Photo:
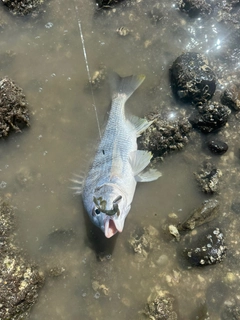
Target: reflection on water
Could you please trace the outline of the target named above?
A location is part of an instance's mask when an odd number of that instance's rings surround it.
[[[49,275],[41,292],[38,303],[32,310],[31,319],[128,319],[139,319],[150,294],[157,290],[166,290],[173,294],[178,302],[179,311],[184,320],[203,306],[209,310],[213,319],[219,319],[219,306],[227,300],[234,304],[240,295],[237,286],[239,275],[235,269],[238,261],[237,242],[234,232],[239,225],[230,213],[230,202],[236,198],[239,182],[239,173],[234,171],[239,161],[236,144],[239,127],[236,116],[231,118],[231,125],[222,130],[221,136],[228,139],[230,152],[219,159],[202,150],[202,136],[194,134],[192,142],[180,153],[172,153],[158,166],[163,175],[157,182],[138,185],[131,211],[127,219],[123,233],[109,240],[104,238],[103,234],[92,225],[84,212],[80,196],[72,196],[70,179],[73,173],[85,173],[94,154],[99,138],[98,128],[91,93],[87,85],[88,79],[79,30],[80,19],[91,75],[103,65],[110,70],[114,70],[123,76],[136,73],[146,74],[146,80],[128,104],[134,114],[145,115],[151,108],[160,107],[174,115],[185,112],[173,98],[169,85],[168,71],[172,62],[185,50],[191,50],[215,56],[228,35],[224,28],[210,19],[190,19],[175,8],[172,1],[163,1],[160,9],[161,18],[156,20],[156,14],[151,11],[156,1],[135,1],[133,5],[106,11],[95,11],[94,2],[53,0],[46,6],[46,13],[36,19],[14,17],[0,6],[1,14],[7,23],[1,30],[1,53],[14,52],[9,58],[0,64],[2,76],[7,75],[23,88],[28,100],[31,113],[31,127],[20,134],[13,134],[5,141],[1,141],[0,158],[1,184],[2,192],[11,195],[19,220],[19,237],[25,248],[47,274],[58,266],[58,276]],[[217,266],[189,270],[181,265],[181,258],[176,256],[176,244],[168,234],[166,225],[169,214],[175,213],[178,220],[182,220],[206,198],[199,190],[192,175],[207,156],[224,171],[224,180],[229,187],[221,191],[223,221],[221,225],[225,232],[230,252],[227,260]],[[153,225],[159,232],[146,259],[139,259],[130,246],[129,240],[135,230]],[[100,126],[105,125],[110,99],[108,85],[104,82],[100,89],[93,90]],[[123,38],[116,32],[122,26],[131,31]],[[225,295],[220,297],[217,292],[226,288]],[[232,286],[233,296],[228,292]],[[210,290],[212,283],[216,291]]]

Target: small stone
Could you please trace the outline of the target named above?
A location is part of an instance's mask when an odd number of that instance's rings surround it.
[[[198,107],[198,109],[199,113],[194,113],[190,116],[189,120],[194,128],[196,128],[200,130],[204,133],[209,133],[217,130],[226,125],[229,116],[231,112],[229,108],[216,102],[211,102],[206,104],[205,104]]]
[[[212,163],[205,161],[202,165],[198,173],[194,173],[195,177],[201,188],[203,192],[208,193],[214,193],[219,191],[219,180],[222,175],[222,174],[221,170],[217,169]]]
[[[225,153],[228,149],[228,147],[227,143],[224,142],[220,140],[219,140],[212,139],[207,142],[207,145],[210,151],[215,154],[221,155]]]
[[[211,229],[202,232],[198,232],[195,236],[191,235],[187,235],[184,240],[185,242],[189,242],[183,251],[185,256],[191,264],[193,266],[200,266],[211,265],[222,261],[227,249],[224,243],[224,237],[222,233],[219,228]]]
[[[176,239],[178,242],[180,239],[180,235],[178,230],[176,226],[172,225],[169,225],[168,229],[169,228],[170,235],[171,233]]]
[[[123,26],[121,28],[120,26],[117,30],[117,33],[121,36],[125,37],[125,36],[129,35],[130,31],[129,29]]]

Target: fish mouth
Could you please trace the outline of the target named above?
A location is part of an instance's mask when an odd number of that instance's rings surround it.
[[[113,219],[106,219],[104,227],[104,232],[106,237],[109,238],[116,234],[118,232],[122,232],[122,228],[119,228]]]

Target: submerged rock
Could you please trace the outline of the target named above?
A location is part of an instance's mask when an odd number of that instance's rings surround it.
[[[17,132],[21,132],[22,127],[30,125],[29,118],[29,112],[27,108],[27,104],[25,95],[23,93],[22,89],[16,85],[13,81],[5,77],[0,80],[0,138],[8,135],[11,130],[15,130]]]
[[[209,133],[221,128],[221,127],[225,126],[228,120],[228,118],[231,112],[229,108],[216,102],[212,102],[203,105],[198,108],[199,112],[200,113],[194,113],[189,119],[189,120],[192,124],[193,127],[198,129],[205,133]]]
[[[236,84],[231,84],[223,93],[221,97],[221,103],[236,111],[239,111],[240,109],[240,83]]]
[[[192,18],[199,16],[204,16],[209,15],[212,13],[213,9],[212,5],[209,2],[211,1],[199,0],[180,0],[178,1],[179,9],[182,11],[186,13]]]
[[[98,9],[105,8],[109,8],[116,5],[117,4],[125,0],[96,0],[96,4]]]
[[[94,89],[100,89],[103,85],[106,78],[106,66],[102,64],[101,64],[98,69],[93,74],[90,80],[89,79],[89,83],[93,88]]]
[[[46,1],[44,0],[23,0],[19,1],[13,0],[2,0],[3,4],[8,7],[11,12],[15,15],[20,15],[22,16],[27,15],[35,11],[37,11],[37,8],[42,5]]]
[[[220,140],[214,139],[212,139],[207,142],[207,145],[210,151],[215,154],[221,155],[225,153],[226,151],[227,153],[228,147],[227,143],[224,142]]]
[[[232,305],[232,304],[230,305],[226,305],[222,313],[221,314],[221,320],[239,320],[240,318],[240,305],[235,305],[237,304]]]
[[[188,260],[192,266],[198,266],[211,265],[222,261],[227,249],[224,243],[224,237],[222,232],[217,228],[211,228],[206,231],[202,232],[198,232],[197,234],[193,235],[187,235],[184,240],[185,244],[185,247],[183,251],[184,255]]]
[[[202,55],[198,53],[192,52],[187,52],[178,57],[173,63],[170,72],[171,83],[173,91],[181,101],[186,102],[196,103],[201,102],[203,103],[209,100],[213,95],[215,91],[216,87],[216,77],[208,62],[207,58]]]
[[[199,173],[194,173],[195,177],[201,188],[203,192],[208,193],[213,193],[218,192],[219,188],[219,180],[222,175],[222,172],[209,162],[204,162],[200,169]]]
[[[1,281],[0,290],[0,319],[5,320],[29,319],[29,310],[33,304],[37,301],[39,289],[40,289],[44,281],[43,275],[39,271],[36,265],[27,260],[22,250],[16,246],[14,236],[14,215],[13,208],[6,203],[0,198],[0,237],[1,241],[0,246],[1,247],[0,254],[0,283]]]
[[[163,320],[176,320],[178,319],[178,315],[176,311],[176,301],[174,297],[169,293],[167,291],[163,291],[159,293],[159,294],[155,299],[147,304],[145,314],[150,318],[148,319]]]
[[[139,260],[145,260],[148,256],[149,253],[157,241],[157,238],[159,234],[158,230],[156,229],[152,226],[148,226],[132,232],[129,240],[128,241],[130,245],[131,248],[133,249],[134,253],[138,254]]]
[[[192,230],[197,227],[203,224],[211,221],[215,219],[219,214],[219,202],[216,200],[207,200],[203,202],[203,203],[199,208],[195,209],[185,221],[178,226],[178,230],[183,230],[188,229]]]
[[[154,157],[160,157],[172,151],[177,150],[181,150],[188,142],[190,133],[192,128],[187,118],[183,118],[175,120],[167,120],[166,117],[162,117],[160,114],[152,113],[147,116],[148,120],[155,120],[152,124],[141,136],[138,140],[138,144],[140,149],[151,151]]]

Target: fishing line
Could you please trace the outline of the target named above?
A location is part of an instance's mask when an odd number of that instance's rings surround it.
[[[81,42],[82,44],[83,53],[85,64],[86,69],[90,86],[91,93],[92,99],[92,105],[94,109],[96,117],[97,124],[100,138],[101,140],[101,133],[99,121],[97,109],[94,96],[93,87],[91,82],[91,78],[89,65],[87,55],[85,43],[83,34],[82,29],[82,25],[79,12],[78,7],[76,4],[76,0],[74,0],[75,4],[75,10],[77,18],[79,30]]]

